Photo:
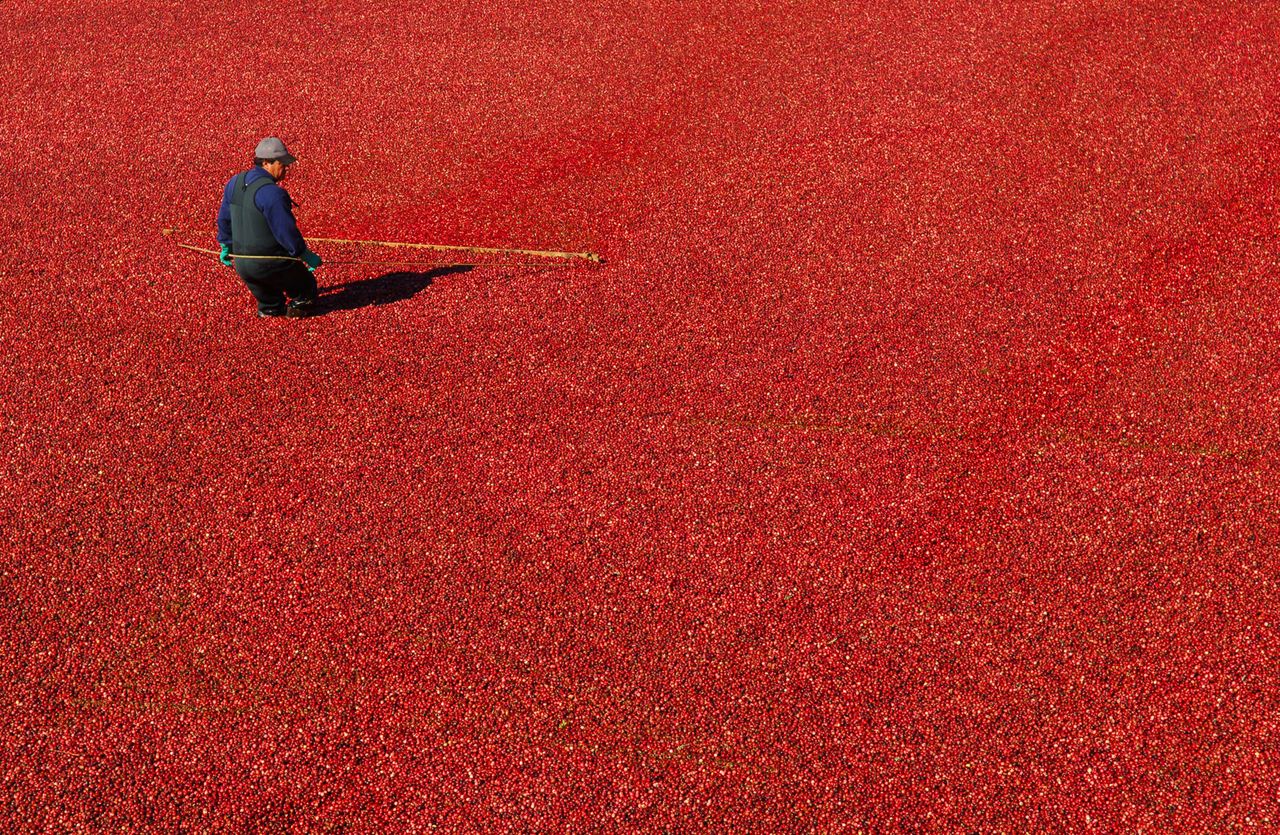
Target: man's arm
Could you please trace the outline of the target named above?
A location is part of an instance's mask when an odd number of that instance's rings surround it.
[[[230,210],[231,196],[235,178],[231,179],[226,185],[221,205],[218,213],[216,227],[217,231],[216,236],[217,242],[221,245],[230,245],[232,241],[232,232]]]
[[[300,257],[307,248],[305,241],[298,228],[293,214],[291,201],[284,189],[275,185],[268,185],[259,189],[255,197],[255,204],[263,213],[270,229],[277,241],[292,257]]]

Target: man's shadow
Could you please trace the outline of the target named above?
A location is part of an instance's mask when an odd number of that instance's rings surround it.
[[[470,271],[474,266],[469,264],[445,266],[422,272],[400,271],[388,273],[375,277],[322,288],[319,303],[321,315],[336,311],[353,310],[369,306],[387,305],[408,299],[430,286],[436,278]]]

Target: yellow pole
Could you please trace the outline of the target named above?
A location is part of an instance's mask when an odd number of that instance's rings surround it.
[[[327,243],[379,246],[393,248],[404,248],[425,249],[439,251],[454,251],[484,254],[511,254],[563,259],[582,259],[597,264],[603,263],[601,256],[595,253],[587,252],[549,251],[526,249],[498,248],[471,246],[430,244],[407,242],[315,237],[307,236],[305,240]],[[165,228],[161,230],[163,235],[170,236],[181,230]],[[255,257],[270,257],[268,256],[251,256]]]
[[[439,262],[389,261],[339,260],[331,260],[324,263],[330,265],[400,266],[435,267],[449,266],[451,267],[476,266],[471,264],[460,264],[452,262],[443,263]],[[232,259],[276,260],[302,262],[302,259],[290,256],[274,256],[232,255]],[[174,245],[180,248],[192,251],[216,256],[221,255],[219,251],[194,246],[173,241]],[[162,230],[165,235],[169,235],[173,230]]]
[[[513,254],[552,258],[570,259],[575,258],[587,260],[597,264],[602,263],[603,259],[597,254],[589,252],[547,251],[540,250],[433,244],[388,241],[314,237],[308,236],[307,240],[320,242],[380,246],[398,248],[416,248],[443,251],[459,251],[486,254]]]

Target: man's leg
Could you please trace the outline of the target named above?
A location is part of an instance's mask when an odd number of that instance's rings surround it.
[[[292,316],[303,316],[314,312],[318,288],[314,273],[302,265],[294,263],[290,265],[289,271],[281,276],[280,283],[290,300],[288,304],[288,313]]]
[[[318,287],[314,274],[303,265],[294,263],[290,265],[289,269],[278,276],[275,281],[292,300],[314,300],[318,291]]]
[[[278,287],[263,282],[255,278],[246,277],[242,275],[241,278],[257,302],[259,316],[269,317],[286,315],[287,310],[285,296]]]

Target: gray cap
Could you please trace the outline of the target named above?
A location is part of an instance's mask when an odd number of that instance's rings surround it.
[[[290,165],[297,160],[287,149],[283,141],[275,137],[268,137],[261,140],[258,144],[255,151],[255,158],[266,160],[281,160],[286,165]]]

